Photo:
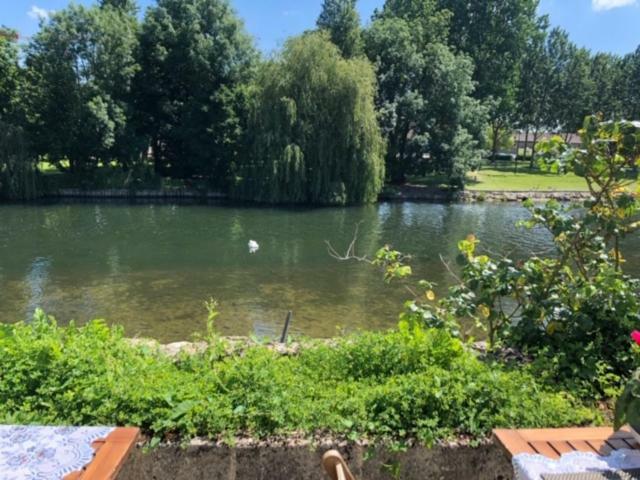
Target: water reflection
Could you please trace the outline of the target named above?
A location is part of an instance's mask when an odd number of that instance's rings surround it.
[[[25,277],[24,282],[28,289],[28,303],[26,308],[25,317],[28,319],[32,317],[36,309],[42,306],[45,300],[45,290],[49,275],[49,271],[51,266],[51,259],[47,258],[38,257],[33,260]]]
[[[518,205],[461,205],[390,203],[364,207],[332,209],[282,209],[224,206],[99,204],[13,205],[0,207],[0,318],[7,322],[28,318],[39,305],[63,321],[74,319],[82,322],[97,316],[125,326],[128,335],[154,336],[162,340],[184,340],[205,325],[204,301],[212,297],[220,301],[222,313],[216,326],[226,335],[279,335],[288,309],[295,313],[291,332],[317,336],[332,336],[337,330],[380,329],[394,325],[406,293],[400,286],[385,286],[378,271],[364,264],[337,261],[328,255],[324,241],[329,241],[339,250],[345,250],[352,238],[355,226],[359,224],[358,255],[372,255],[385,243],[412,255],[416,277],[432,279],[444,288],[451,280],[439,258],[455,258],[457,241],[473,232],[481,241],[481,248],[522,258],[550,246],[550,236],[544,231],[524,231],[513,226],[528,214]],[[636,238],[627,249],[628,270],[637,274],[640,261]],[[247,245],[252,238],[261,246],[255,254],[250,254]]]

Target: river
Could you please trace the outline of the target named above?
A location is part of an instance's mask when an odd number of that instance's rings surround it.
[[[439,258],[455,259],[457,241],[473,232],[480,240],[482,249],[523,258],[550,247],[550,236],[545,232],[516,229],[515,222],[528,216],[526,209],[514,204],[457,204],[391,203],[349,208],[298,209],[214,205],[102,203],[60,203],[29,205],[0,205],[0,320],[6,322],[29,319],[37,306],[55,316],[62,323],[100,318],[124,326],[127,335],[152,337],[165,342],[190,339],[193,333],[204,329],[206,314],[204,303],[209,297],[219,300],[221,314],[215,326],[224,335],[278,336],[288,310],[293,311],[292,333],[325,338],[340,332],[393,327],[407,293],[400,285],[384,285],[380,272],[364,262],[339,262],[328,254],[325,241],[330,241],[338,251],[345,251],[358,224],[357,255],[371,255],[384,243],[411,255],[415,276],[437,282],[442,289],[453,281]],[[640,242],[634,238],[627,247],[627,271],[640,274]],[[259,244],[259,251],[251,254],[247,244],[252,239]]]

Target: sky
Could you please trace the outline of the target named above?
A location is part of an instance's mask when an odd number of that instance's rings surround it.
[[[549,15],[553,26],[559,26],[568,31],[572,40],[580,46],[586,47],[595,52],[608,52],[624,54],[634,51],[640,44],[640,0],[540,0],[540,13]],[[313,27],[323,0],[231,0],[238,13],[244,20],[248,31],[255,37],[258,47],[265,53],[272,52],[281,46],[286,38]],[[69,0],[0,0],[0,24],[17,29],[23,37],[28,37],[37,31],[39,18],[44,17],[51,11],[59,10],[69,3]],[[368,22],[374,10],[383,4],[385,0],[358,0],[361,15],[364,21]],[[138,0],[143,12],[155,0]],[[95,0],[74,0],[78,3],[91,4]]]

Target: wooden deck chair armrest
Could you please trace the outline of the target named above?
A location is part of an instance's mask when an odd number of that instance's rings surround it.
[[[330,450],[325,453],[322,460],[322,464],[326,472],[332,480],[355,480],[355,478],[349,469],[345,461],[339,452],[335,450]]]

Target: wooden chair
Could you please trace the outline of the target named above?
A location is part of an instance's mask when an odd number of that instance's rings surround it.
[[[322,460],[322,464],[325,470],[332,480],[355,480],[355,478],[349,469],[345,461],[339,452],[335,450],[330,450],[325,453]]]

